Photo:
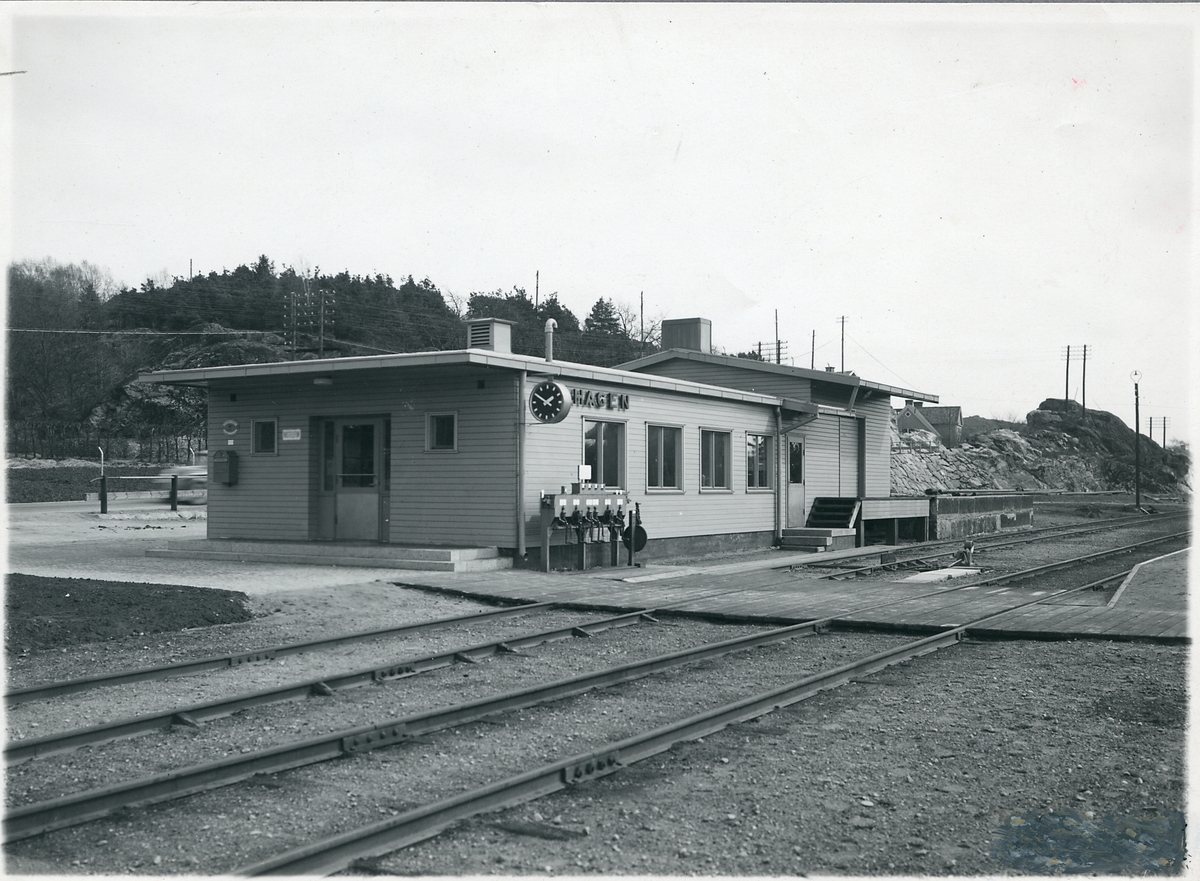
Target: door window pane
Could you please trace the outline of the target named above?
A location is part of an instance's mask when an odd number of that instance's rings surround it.
[[[376,477],[375,464],[375,425],[371,423],[344,425],[342,429],[342,488],[367,488],[375,486]]]
[[[789,482],[793,484],[800,484],[804,483],[803,455],[803,442],[794,440],[789,442]]]
[[[335,425],[333,421],[325,421],[323,425],[322,438],[322,472],[322,489],[327,492],[332,492],[335,488],[336,465],[335,456]]]

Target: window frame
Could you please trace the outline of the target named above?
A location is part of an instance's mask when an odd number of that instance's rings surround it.
[[[654,423],[646,422],[646,493],[684,493],[685,458],[684,453],[684,426],[676,424]],[[651,445],[650,433],[653,428],[662,431],[672,431],[676,433],[676,461],[675,466],[676,484],[672,486],[655,486],[650,483],[650,465],[649,458]],[[659,452],[660,456],[659,469],[661,473],[663,463],[661,438],[660,434]]]
[[[279,421],[278,417],[251,419],[251,455],[258,456],[279,456]],[[272,448],[268,450],[259,449],[259,425],[272,424]]]
[[[734,480],[732,460],[733,430],[727,429],[700,426],[699,431],[700,450],[699,455],[699,489],[701,493],[732,493],[734,489]],[[705,435],[723,435],[726,439],[724,458],[723,463],[727,484],[707,486],[704,483]]]
[[[425,428],[425,453],[458,453],[459,421],[458,411],[435,411],[426,413]],[[449,417],[453,419],[453,442],[451,446],[435,446],[435,419]]]
[[[581,419],[580,452],[580,464],[586,464],[588,424],[592,423],[621,426],[621,448],[617,457],[617,482],[601,482],[595,473],[585,482],[602,486],[606,488],[626,488],[628,469],[627,457],[628,453],[628,420],[595,419],[584,415]],[[604,459],[604,442],[601,437],[597,454],[597,463],[602,466]]]
[[[776,471],[773,439],[774,435],[761,432],[748,431],[745,433],[747,457],[749,453],[749,446],[751,438],[759,438],[765,441],[763,456],[766,466],[766,485],[757,484],[758,467],[754,471],[754,480],[752,483],[748,457],[746,463],[747,467],[746,478],[746,492],[750,493],[773,492],[776,484],[775,475]]]

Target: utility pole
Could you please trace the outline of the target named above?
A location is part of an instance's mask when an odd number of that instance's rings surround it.
[[[642,355],[644,355],[645,343],[644,320],[644,291],[640,291],[639,296],[640,337],[640,351]]]
[[[1088,347],[1086,343],[1083,347],[1082,380],[1082,409],[1084,414],[1086,414],[1086,375],[1087,353]]]
[[[1062,355],[1066,363],[1065,375],[1064,402],[1071,400],[1069,379],[1070,371],[1070,364],[1072,360],[1082,360],[1083,366],[1082,410],[1086,412],[1086,366],[1088,345],[1082,346],[1082,354],[1076,346],[1076,351],[1072,354],[1072,346],[1067,345]]]
[[[815,328],[812,332],[812,340],[810,352],[810,369],[815,370]]]
[[[1070,397],[1069,392],[1069,369],[1071,357],[1071,347],[1068,345],[1066,349],[1066,366],[1064,394],[1064,402],[1069,401]]]
[[[844,351],[845,331],[845,325],[847,318],[846,316],[841,316],[838,320],[841,325],[841,372],[845,373],[845,355]]]
[[[1140,371],[1134,370],[1130,375],[1134,383],[1135,401],[1135,510],[1140,511],[1140,412],[1139,391]]]
[[[540,270],[535,270],[535,311],[539,305],[539,296],[540,274]]]
[[[774,310],[775,326],[776,360],[777,365],[781,363],[781,349],[778,328],[778,310]]]
[[[319,331],[318,335],[319,341],[319,357],[323,358],[324,341],[325,331],[325,296],[326,292],[323,287],[319,293],[320,297],[319,310]]]

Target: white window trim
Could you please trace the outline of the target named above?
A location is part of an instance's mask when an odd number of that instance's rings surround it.
[[[704,426],[699,426],[697,435],[699,444],[698,465],[697,475],[700,493],[725,494],[732,494],[735,490],[734,482],[733,445],[735,433],[732,429]],[[729,485],[707,487],[703,485],[703,466],[704,444],[703,435],[707,432],[727,435],[728,439],[726,458],[726,469]]]
[[[426,413],[425,426],[425,452],[438,454],[458,453],[459,429],[460,425],[458,411],[437,411]],[[452,447],[433,447],[433,421],[435,417],[444,417],[451,416],[454,420],[454,442]]]
[[[763,494],[774,493],[776,486],[776,463],[774,435],[766,432],[746,431],[745,435],[748,443],[749,438],[754,437],[766,438],[767,444],[767,454],[766,458],[768,470],[766,486],[751,486],[749,482],[749,476],[747,472],[747,483],[744,491],[749,494]]]
[[[685,426],[681,424],[672,424],[656,422],[645,422],[646,460],[645,490],[647,494],[684,494],[686,477],[685,466],[686,459],[685,452]],[[676,471],[679,485],[670,487],[656,486],[650,486],[649,481],[648,462],[649,432],[650,428],[671,429],[679,432],[678,459],[676,466]]]
[[[251,419],[251,431],[250,435],[251,445],[251,455],[256,456],[278,456],[280,443],[279,422],[278,417],[271,417],[267,418]],[[272,451],[260,451],[257,449],[258,433],[258,425],[270,422],[273,426],[274,445]]]

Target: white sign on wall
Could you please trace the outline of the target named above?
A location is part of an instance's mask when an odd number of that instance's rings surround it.
[[[301,440],[301,429],[283,429],[281,432],[282,441],[297,441]]]

